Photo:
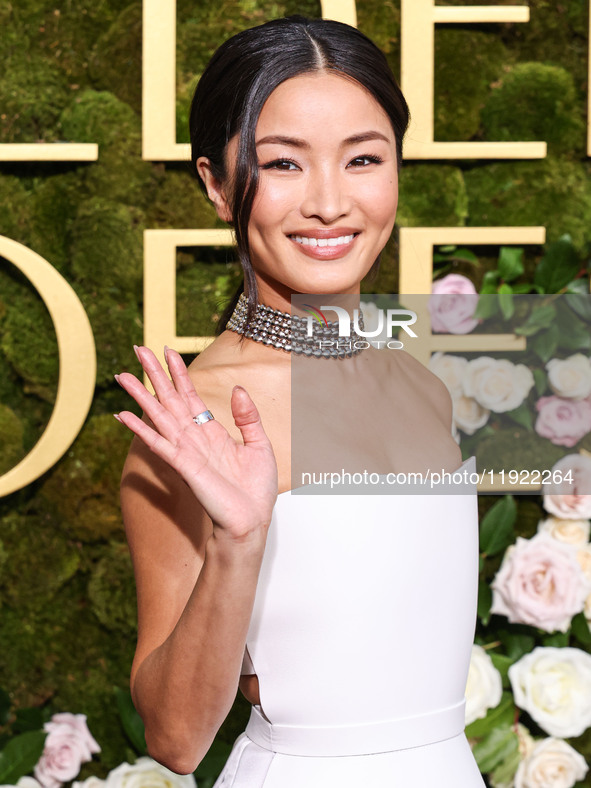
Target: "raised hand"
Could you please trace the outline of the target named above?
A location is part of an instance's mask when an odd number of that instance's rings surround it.
[[[158,456],[176,470],[189,486],[217,528],[227,537],[239,542],[269,525],[278,487],[277,465],[271,444],[263,428],[258,410],[244,387],[234,387],[231,396],[231,407],[235,423],[242,435],[244,444],[236,442],[216,419],[197,425],[192,418],[207,409],[194,387],[181,356],[175,350],[167,349],[166,360],[172,382],[152,351],[146,347],[136,348],[136,354],[154,389],[156,396],[152,395],[134,375],[126,372],[115,376],[120,385],[132,396],[153,424],[154,429],[128,410],[114,416],[132,431]]]

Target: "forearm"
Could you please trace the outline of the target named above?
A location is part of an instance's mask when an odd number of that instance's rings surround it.
[[[151,755],[175,771],[193,771],[206,753],[235,699],[242,660],[267,533],[258,532],[248,542],[236,543],[215,533],[207,542],[204,562],[195,586],[179,620],[168,638],[144,659],[137,671],[133,687],[134,701],[145,723],[147,744]]]

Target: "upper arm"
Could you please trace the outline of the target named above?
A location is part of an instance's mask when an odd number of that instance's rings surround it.
[[[203,564],[206,544],[213,530],[211,520],[184,480],[166,463],[151,452],[137,436],[133,441],[124,467],[121,483],[121,508],[136,581],[138,617],[138,638],[130,679],[132,691],[136,673],[142,661],[170,635],[180,617],[194,587]]]

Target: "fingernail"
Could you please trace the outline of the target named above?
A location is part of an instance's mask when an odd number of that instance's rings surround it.
[[[167,365],[168,363],[168,358],[167,356],[169,348],[166,344],[164,347],[164,354]]]
[[[119,378],[119,374],[115,374],[114,377],[114,378],[120,386],[121,384]]]
[[[141,364],[141,359],[139,353],[139,349],[137,345],[133,345],[133,348],[136,356],[140,362]]]
[[[123,422],[119,415],[117,414],[113,414],[114,418],[119,422],[123,424]]]
[[[233,388],[232,393],[237,389],[242,391],[246,391],[245,390],[242,386],[238,385],[235,385]]]

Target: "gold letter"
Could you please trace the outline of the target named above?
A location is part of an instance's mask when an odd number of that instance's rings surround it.
[[[31,483],[56,463],[74,441],[83,424],[90,407],[94,393],[96,374],[96,356],[94,340],[90,324],[83,307],[74,291],[64,278],[42,257],[16,241],[0,235],[0,254],[19,268],[35,287],[45,302],[55,327],[59,352],[59,380],[56,400],[52,414],[44,433],[28,455],[9,471],[0,477],[0,497],[5,496]]]
[[[434,142],[434,24],[439,23],[480,22],[529,22],[529,8],[525,6],[436,6],[433,0],[401,0],[401,89],[408,103],[412,117],[410,127],[404,143],[404,156],[409,159],[426,159],[545,158],[547,150],[546,142],[469,142],[465,141],[449,142]]]

